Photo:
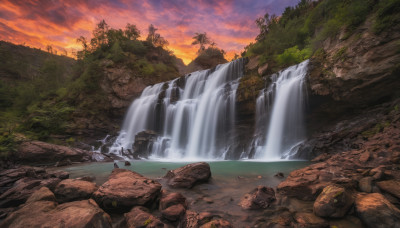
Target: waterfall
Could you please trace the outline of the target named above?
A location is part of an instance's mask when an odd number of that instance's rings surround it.
[[[181,78],[147,87],[139,98],[132,103],[125,118],[120,134],[109,152],[121,155],[121,148],[131,149],[136,136],[139,132],[150,130],[155,132],[159,135],[149,150],[150,156],[158,158],[183,159],[224,159],[225,155],[229,149],[230,141],[234,132],[235,114],[236,92],[240,79],[243,75],[244,67],[244,59],[239,59],[228,63],[219,65],[214,69],[194,72]]]
[[[271,84],[267,89],[261,92],[257,100],[256,113],[256,120],[265,122],[265,117],[269,115],[268,127],[266,130],[266,136],[264,141],[259,138],[255,140],[256,147],[255,158],[263,160],[279,160],[285,158],[289,158],[295,151],[296,146],[303,141],[305,137],[304,120],[303,116],[306,98],[305,90],[305,77],[307,73],[309,59],[297,65],[292,66],[278,73],[271,76]],[[263,145],[258,142],[265,141]]]

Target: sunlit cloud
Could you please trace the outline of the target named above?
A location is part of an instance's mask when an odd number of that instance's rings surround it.
[[[147,27],[152,24],[159,28],[158,32],[169,41],[169,49],[187,64],[196,57],[197,47],[191,45],[192,38],[196,32],[206,32],[216,44],[227,52],[226,59],[231,59],[235,53],[239,54],[258,34],[258,30],[254,23],[256,18],[266,13],[280,15],[286,7],[296,5],[299,0],[253,0],[249,1],[227,0],[216,1],[212,0],[189,1],[185,0],[173,0],[169,1],[155,0],[142,1],[136,0],[31,0],[0,0],[0,39],[15,43],[43,49],[48,45],[52,45],[54,49],[61,51],[67,50],[71,56],[71,51],[80,48],[76,41],[79,36],[90,38],[91,32],[99,21],[103,19],[113,28],[123,28],[128,23],[135,24],[141,31],[143,40],[147,34]]]

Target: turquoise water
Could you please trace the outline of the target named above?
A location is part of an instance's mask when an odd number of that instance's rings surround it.
[[[264,184],[269,184],[264,182],[266,181],[271,183],[268,185],[275,186],[281,181],[273,176],[278,172],[285,173],[285,177],[292,171],[306,166],[311,163],[307,161],[291,161],[269,162],[237,161],[213,161],[209,162],[211,169],[213,181],[219,180],[224,182],[239,179],[252,179],[263,180]],[[132,166],[124,166],[124,161],[116,162],[120,168],[129,169],[149,178],[160,178],[164,176],[168,170],[175,169],[190,163],[191,162],[171,162],[149,161],[138,161],[130,161]],[[100,185],[105,182],[112,171],[114,167],[113,163],[87,163],[64,167],[56,168],[70,173],[70,178],[75,178],[85,176],[93,176],[96,178],[95,182]]]

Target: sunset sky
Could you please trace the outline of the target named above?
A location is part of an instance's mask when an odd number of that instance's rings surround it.
[[[195,57],[198,47],[190,45],[195,32],[206,32],[217,45],[228,53],[226,58],[231,59],[234,53],[240,53],[246,45],[253,41],[259,32],[253,20],[267,13],[280,15],[287,6],[295,6],[299,0],[245,0],[241,1],[231,0],[201,0],[197,1],[183,0],[55,0],[0,0],[0,39],[18,44],[24,44],[28,46],[45,49],[46,45],[52,45],[57,51],[65,50],[69,53],[80,48],[76,41],[79,36],[91,37],[91,32],[99,21],[104,19],[111,28],[124,28],[127,23],[136,24],[141,32],[143,40],[147,35],[147,28],[150,23],[159,28],[158,32],[169,41],[169,49],[187,64]]]

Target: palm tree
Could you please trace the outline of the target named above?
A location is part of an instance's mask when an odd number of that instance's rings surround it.
[[[202,33],[195,33],[195,36],[193,37],[194,41],[193,40],[192,45],[196,45],[199,44],[200,46],[198,53],[199,53],[205,50],[205,45],[211,43],[211,41],[207,36],[206,32]]]

